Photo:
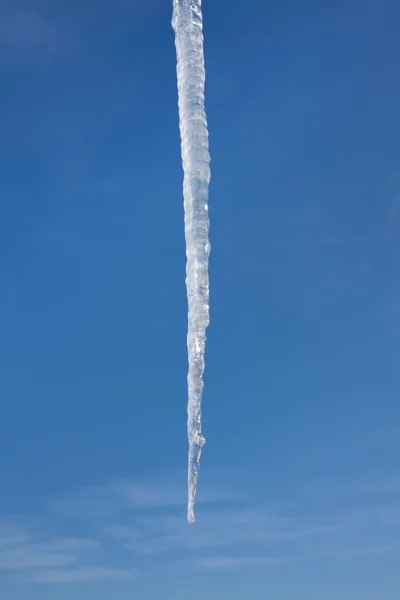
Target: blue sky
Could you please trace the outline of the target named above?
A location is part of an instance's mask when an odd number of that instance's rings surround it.
[[[196,526],[186,525],[186,313],[182,186],[173,36],[170,1],[118,0],[1,0],[0,5],[0,299],[0,388],[2,411],[0,423],[0,599],[5,600],[173,599],[288,600],[398,600],[400,589],[400,427],[398,358],[400,349],[400,161],[399,108],[400,10],[395,0],[284,1],[204,1],[207,97],[212,163],[211,195],[211,323],[208,339],[204,402],[205,446],[199,483]]]

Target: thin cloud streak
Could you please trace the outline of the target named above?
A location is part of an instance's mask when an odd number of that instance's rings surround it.
[[[287,561],[281,558],[277,557],[249,556],[242,556],[236,557],[220,555],[222,556],[214,556],[187,561],[184,565],[208,570],[223,569],[257,567],[277,567],[287,565]]]
[[[101,486],[86,487],[63,501],[52,505],[47,517],[54,527],[68,525],[69,537],[49,537],[27,522],[3,521],[0,525],[0,571],[22,582],[49,584],[131,579],[137,576],[145,577],[156,570],[168,569],[178,574],[182,569],[217,570],[276,567],[288,569],[300,560],[344,560],[345,556],[367,561],[370,556],[387,553],[397,556],[396,531],[399,523],[396,499],[398,495],[397,477],[347,484],[338,482],[327,484],[325,488],[304,490],[295,503],[286,501],[249,507],[244,506],[239,494],[210,486],[205,495],[209,503],[205,502],[194,531],[185,522],[185,482],[174,482],[173,475],[170,480],[134,481],[130,480],[114,481]],[[78,537],[83,526],[91,531],[90,539]]]
[[[94,540],[74,538],[63,538],[43,539],[40,535],[27,532],[8,524],[1,524],[0,532],[5,533],[0,539],[0,571],[22,571],[36,568],[57,567],[73,564],[79,561],[81,557],[92,551],[97,550],[100,546],[99,542]]]
[[[89,486],[82,489],[76,494],[65,499],[51,504],[51,510],[66,517],[75,517],[96,518],[110,516],[123,512],[142,509],[151,510],[184,506],[185,500],[185,489],[184,484],[177,484],[166,481],[150,482],[137,482],[130,480],[111,481],[103,486]],[[235,499],[236,495],[222,489],[205,488],[199,498],[199,504],[215,503]]]
[[[136,572],[123,569],[116,569],[96,567],[81,568],[60,570],[36,571],[26,578],[28,582],[35,583],[73,583],[93,581],[124,581],[132,579],[136,576]]]

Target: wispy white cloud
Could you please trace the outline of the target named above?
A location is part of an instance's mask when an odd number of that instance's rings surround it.
[[[125,580],[134,577],[134,571],[92,564],[99,558],[101,547],[100,542],[93,539],[62,537],[50,537],[42,535],[37,529],[26,524],[17,524],[13,522],[0,522],[0,574],[12,576],[14,581],[36,583],[60,583],[111,580]]]
[[[24,571],[39,568],[59,567],[73,564],[86,557],[88,553],[99,548],[99,542],[90,539],[72,538],[48,538],[42,536],[32,529],[28,530],[20,526],[9,523],[0,523],[0,570],[7,571]]]
[[[347,550],[351,556],[364,556],[368,554],[366,548],[391,548],[392,553],[396,551],[390,539],[390,525],[396,526],[397,513],[392,502],[400,493],[397,476],[380,479],[371,479],[364,481],[326,483],[324,488],[304,489],[295,503],[286,502],[244,507],[239,500],[225,502],[222,506],[204,506],[195,528],[187,527],[183,514],[176,514],[175,509],[149,514],[138,512],[115,519],[102,529],[102,536],[109,539],[139,560],[155,560],[159,562],[180,565],[180,556],[185,555],[192,567],[205,568],[224,568],[246,566],[246,562],[235,556],[239,549],[248,562],[248,566],[260,566],[282,564],[310,556],[334,556],[337,560]]]
[[[35,571],[27,577],[27,581],[35,583],[71,583],[97,581],[114,580],[129,580],[135,577],[135,572],[124,569],[116,569],[96,567],[85,567],[87,568],[64,569],[59,570],[55,569],[51,570]]]
[[[239,494],[210,486],[203,495],[203,504],[195,527],[188,527],[185,518],[185,486],[180,477],[172,476],[168,479],[145,481],[122,480],[99,486],[86,487],[63,501],[52,505],[48,518],[55,528],[59,524],[64,531],[66,519],[72,536],[68,537],[48,537],[26,523],[0,522],[0,570],[16,576],[23,581],[48,584],[130,579],[158,568],[179,571],[187,567],[194,569],[220,570],[247,568],[288,568],[298,560],[332,559],[341,561],[344,556],[365,560],[375,554],[400,553],[395,534],[400,525],[396,501],[400,495],[397,477],[348,483],[341,481],[327,482],[319,489],[306,488],[296,495],[296,502],[260,502],[258,496],[253,507],[246,506]],[[90,539],[79,537],[83,528],[91,532]]]
[[[126,479],[124,480],[112,481],[105,485],[84,487],[75,494],[67,498],[51,503],[52,510],[67,517],[75,517],[96,518],[110,516],[124,512],[143,509],[148,510],[176,507],[183,508],[186,497],[186,485],[183,477],[181,482],[169,481],[165,479],[141,482]],[[235,498],[235,494],[224,489],[212,488],[204,488],[199,495],[199,503],[205,504],[231,500]]]
[[[334,483],[324,482],[322,484],[313,486],[306,491],[305,496],[311,501],[323,502],[326,506],[336,502],[347,502],[366,505],[366,501],[376,500],[381,502],[394,497],[400,496],[400,477],[394,474],[393,476],[381,477],[372,476],[367,479],[361,480],[353,479],[347,482],[339,481]]]
[[[185,564],[193,567],[213,570],[214,569],[218,569],[256,567],[273,567],[284,566],[287,561],[281,558],[261,556],[234,556],[236,557],[220,555],[221,556],[213,556],[195,559],[191,561],[187,561]]]
[[[286,544],[304,539],[332,536],[343,529],[343,524],[308,523],[302,525],[292,518],[284,518],[272,513],[269,507],[253,509],[226,509],[205,511],[199,520],[195,532],[186,525],[183,516],[161,515],[154,517],[138,517],[129,525],[112,525],[103,530],[103,534],[121,542],[128,551],[141,555],[161,554],[168,555],[191,552],[195,553],[218,548],[259,547],[282,547]]]

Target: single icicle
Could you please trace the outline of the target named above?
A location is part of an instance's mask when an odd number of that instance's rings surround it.
[[[181,144],[184,175],[184,195],[185,229],[187,262],[186,271],[186,281],[188,301],[188,333],[187,340],[189,365],[188,380],[188,429],[189,447],[188,470],[188,522],[195,522],[194,505],[201,453],[205,440],[202,434],[201,419],[201,401],[202,397],[206,330],[209,323],[209,288],[208,265],[210,246],[208,235],[209,227],[208,204],[208,188],[210,180],[210,159],[208,147],[208,134],[204,100],[205,73],[203,43],[201,0],[173,0],[173,24],[177,55],[177,67]]]

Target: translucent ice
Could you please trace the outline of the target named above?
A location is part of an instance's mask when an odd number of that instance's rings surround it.
[[[187,257],[186,280],[188,303],[188,331],[187,340],[189,365],[188,380],[188,430],[189,448],[188,471],[188,522],[194,523],[194,505],[201,453],[205,440],[202,434],[201,415],[206,329],[209,323],[209,288],[208,265],[210,246],[208,235],[209,229],[208,202],[208,188],[210,180],[210,161],[207,123],[204,102],[205,73],[203,43],[203,26],[201,6],[201,0],[173,0],[173,24],[177,55],[177,69],[181,144],[184,175],[184,198],[186,253]]]

